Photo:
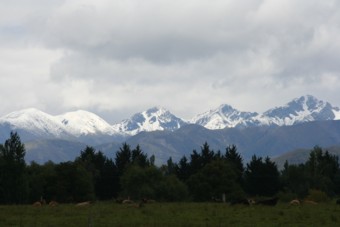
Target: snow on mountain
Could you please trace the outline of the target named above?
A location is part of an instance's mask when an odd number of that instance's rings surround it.
[[[258,115],[258,113],[252,112],[242,112],[235,109],[229,105],[223,104],[216,109],[208,111],[204,113],[200,114],[193,118],[190,122],[194,124],[198,124],[210,129],[214,130],[215,129],[222,129],[226,127],[236,127],[236,126],[244,124],[245,120],[249,119]]]
[[[340,108],[336,107],[335,108],[334,106],[333,111],[335,117],[334,120],[340,120]]]
[[[129,119],[124,120],[120,123],[113,125],[114,129],[117,131],[131,135],[135,135],[140,132],[145,131],[149,131],[164,130],[173,131],[180,128],[183,125],[188,123],[177,117],[164,108],[158,107],[154,107],[152,108],[134,115]]]
[[[261,117],[266,120],[270,125],[276,125],[280,126],[287,125],[293,125],[299,123],[312,121],[325,120],[333,120],[339,117],[339,108],[334,107],[329,103],[318,99],[310,95],[306,95],[299,98],[293,100],[285,105],[281,107],[277,107],[269,110],[264,113]]]
[[[97,136],[96,141],[101,142],[104,137],[109,141],[114,137],[123,138],[127,136],[131,136],[143,131],[151,131],[162,130],[173,131],[188,123],[198,124],[213,130],[228,127],[271,126],[275,126],[292,125],[304,122],[323,120],[340,120],[340,109],[337,107],[333,107],[330,103],[322,101],[310,95],[306,95],[295,99],[285,105],[271,109],[261,114],[254,112],[243,112],[235,109],[228,105],[222,105],[217,108],[198,115],[188,122],[177,117],[164,108],[155,107],[139,113],[137,113],[130,118],[117,124],[111,125],[95,114],[81,110],[70,112],[57,116],[53,116],[36,109],[32,108],[14,112],[0,118],[0,138],[7,136],[11,130],[19,131],[24,134],[30,139],[35,138],[55,138],[59,139],[70,138],[74,139],[77,138],[89,141],[93,136]]]
[[[95,114],[92,113],[87,111],[81,110],[77,110],[79,111],[69,112],[55,117],[58,121],[62,123],[65,129],[70,133],[78,137],[78,136],[92,134],[100,134],[113,135],[117,133],[111,125],[109,124],[104,120]]]
[[[104,135],[108,136],[117,135],[121,135],[120,133],[115,131],[114,128],[101,118],[94,114],[86,111],[80,110],[74,112],[70,112],[57,116],[53,116],[36,109],[31,108],[13,112],[0,118],[0,127],[4,130],[0,130],[6,134],[10,133],[5,131],[22,131],[37,138],[53,138],[57,139],[66,138],[70,139],[78,138],[82,136],[95,135]],[[32,136],[27,137],[32,140]]]
[[[67,134],[67,132],[63,126],[60,122],[56,121],[55,117],[54,117],[34,108],[31,108],[13,112],[5,116],[0,118],[0,123],[1,125],[5,124],[9,124],[12,130],[16,130],[20,129],[29,131],[33,134],[37,136],[43,136],[41,135],[59,137],[63,134]]]
[[[242,112],[235,109],[228,105],[222,105],[218,108],[196,116],[189,122],[201,125],[209,129],[221,129],[227,127],[234,127],[265,126],[275,126],[292,125],[305,122],[323,120],[335,120],[340,119],[340,109],[336,107],[332,107],[330,103],[322,101],[310,95],[306,95],[295,99],[283,106],[271,109],[261,114],[250,112]]]

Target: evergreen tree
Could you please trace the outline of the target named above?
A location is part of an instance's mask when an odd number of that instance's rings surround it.
[[[310,188],[309,181],[309,180],[305,165],[304,164],[296,165],[289,165],[287,161],[286,161],[284,165],[284,169],[282,170],[281,177],[281,181],[283,189],[287,192],[294,194],[299,198],[303,198],[308,194],[309,186]]]
[[[214,198],[222,199],[222,194],[225,194],[229,200],[236,197],[241,197],[243,194],[241,187],[237,183],[237,177],[231,164],[226,162],[222,160],[216,160],[211,162],[205,166],[199,171],[191,176],[190,177],[187,182],[189,189],[190,193],[195,201],[209,201]]]
[[[115,164],[117,168],[117,172],[119,177],[123,175],[124,171],[132,162],[132,155],[130,147],[127,143],[123,143],[123,145],[116,154],[115,160]]]
[[[167,161],[167,165],[165,166],[166,170],[165,168],[165,174],[168,175],[176,175],[176,172],[178,168],[177,164],[173,162],[172,157],[170,157]]]
[[[138,144],[136,148],[132,150],[131,159],[131,161],[132,163],[144,168],[145,166],[146,168],[149,164],[149,162],[147,158],[147,155],[142,152],[139,145]]]
[[[10,138],[5,141],[4,145],[0,145],[0,203],[8,203],[6,204],[16,203],[16,204],[25,202],[27,198],[28,192],[28,183],[26,179],[26,174],[25,170],[26,166],[24,158],[25,154],[25,149],[24,144],[22,144],[19,136],[17,133],[11,132],[10,134]]]
[[[77,202],[95,199],[95,195],[92,174],[86,170],[82,164],[74,162],[64,162],[56,165],[55,169],[57,177],[56,182],[56,197],[57,201],[66,202]]]
[[[315,146],[311,152],[308,160],[306,163],[306,167],[309,174],[310,180],[310,184],[312,188],[324,191],[329,195],[333,195],[339,190],[335,187],[339,185],[338,181],[339,173],[339,161],[337,156],[330,155],[328,151],[324,152],[321,147]]]
[[[216,160],[215,154],[213,150],[210,150],[210,148],[207,142],[205,142],[201,148],[201,152],[199,153],[195,150],[193,150],[193,151],[190,157],[191,157],[190,166],[190,175],[197,173],[200,170],[206,165],[211,162],[211,161]]]
[[[226,161],[230,163],[234,168],[237,175],[238,180],[236,181],[241,184],[244,171],[243,160],[241,156],[237,151],[237,149],[235,145],[231,145],[226,148],[226,152],[225,157]]]
[[[102,199],[108,199],[113,197],[117,195],[118,179],[115,166],[113,162],[106,157],[101,151],[96,152],[96,150],[92,147],[87,147],[81,152],[80,157],[77,158],[75,162],[83,165],[86,170],[91,174],[95,191],[97,198]]]
[[[245,172],[245,188],[248,193],[252,195],[271,196],[278,192],[280,184],[279,183],[279,173],[276,164],[267,157],[264,162],[261,157],[257,158],[255,154],[247,165]]]
[[[189,164],[187,159],[184,155],[180,160],[178,165],[176,165],[176,175],[178,178],[179,179],[184,182],[189,178],[190,174],[190,164]]]
[[[160,170],[153,166],[145,168],[143,168],[137,165],[130,165],[126,170],[122,176],[121,179],[122,190],[121,195],[126,198],[128,197],[135,200],[139,200],[145,198],[159,199],[158,191],[159,184],[162,180],[163,176]]]

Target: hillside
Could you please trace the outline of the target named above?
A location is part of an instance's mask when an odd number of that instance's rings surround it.
[[[288,152],[285,153],[276,157],[273,157],[273,161],[275,161],[279,168],[280,169],[282,169],[286,160],[287,160],[289,164],[298,164],[305,163],[309,158],[310,153],[313,148],[309,148],[311,149],[298,149]],[[322,147],[323,151],[328,151],[330,154],[335,155],[340,157],[340,145],[336,146],[326,147]]]

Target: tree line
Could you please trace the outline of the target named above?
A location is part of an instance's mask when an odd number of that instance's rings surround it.
[[[161,201],[229,201],[258,196],[266,197],[279,196],[284,199],[305,198],[313,191],[317,191],[329,197],[337,196],[340,192],[340,173],[338,157],[330,154],[317,146],[312,149],[307,163],[292,165],[286,162],[283,169],[279,171],[277,165],[268,157],[253,156],[249,163],[245,164],[235,145],[227,146],[224,152],[211,150],[207,142],[203,144],[200,151],[193,150],[189,157],[184,156],[176,163],[170,157],[165,165],[155,166],[155,157],[145,154],[139,146],[132,148],[124,142],[115,154],[114,159],[107,158],[101,151],[96,151],[93,147],[87,146],[74,161],[63,162],[57,164],[50,161],[42,165],[32,162],[28,165],[24,162],[25,148],[17,133],[12,132],[4,144],[0,144],[0,204],[17,204],[30,203],[40,200],[64,202],[68,203],[92,200],[131,199],[137,200],[146,198]]]

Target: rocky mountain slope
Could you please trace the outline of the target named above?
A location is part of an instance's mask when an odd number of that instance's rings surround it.
[[[318,99],[310,95],[306,95],[295,99],[285,105],[271,109],[261,114],[254,112],[243,112],[235,109],[228,105],[222,105],[216,109],[208,111],[193,118],[190,122],[194,124],[198,124],[210,129],[217,129],[237,127],[262,126],[281,126],[294,125],[299,123],[323,120],[335,120],[340,119],[340,110],[338,107],[334,107],[329,103]]]

